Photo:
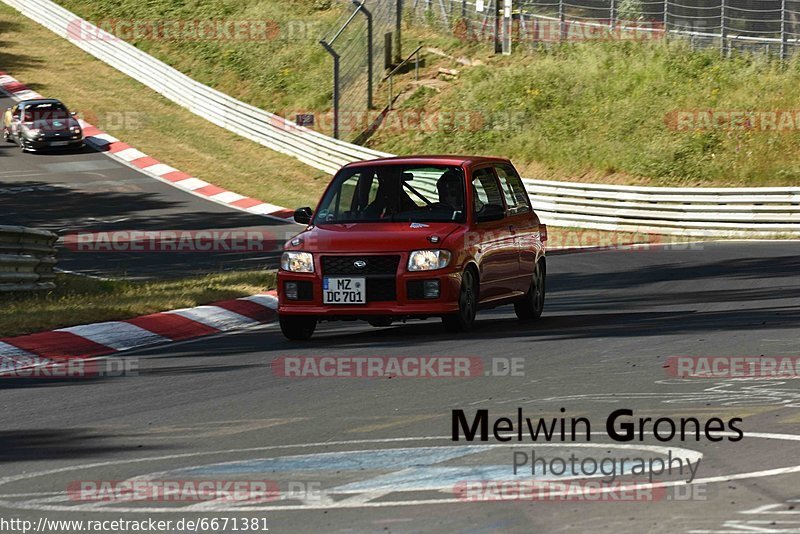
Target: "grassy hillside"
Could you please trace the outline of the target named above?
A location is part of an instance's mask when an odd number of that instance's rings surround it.
[[[509,156],[530,176],[558,179],[663,185],[775,185],[800,183],[800,126],[781,133],[743,129],[673,130],[664,119],[679,110],[791,110],[800,107],[800,69],[794,60],[785,68],[759,57],[720,58],[716,51],[694,52],[681,43],[647,43],[617,42],[570,44],[548,50],[520,51],[509,57],[494,57],[486,48],[416,28],[406,28],[406,50],[418,41],[438,46],[454,57],[468,55],[484,64],[467,68],[448,59],[428,54],[422,77],[433,80],[441,66],[460,70],[456,79],[439,80],[435,87],[422,87],[402,104],[405,113],[419,111],[469,114],[481,124],[451,129],[444,120],[431,128],[388,128],[369,139],[370,146],[396,153],[429,152],[471,152]],[[89,19],[188,20],[270,20],[280,31],[270,41],[139,41],[135,44],[201,81],[267,110],[327,110],[330,105],[330,60],[316,41],[340,15],[341,3],[324,0],[158,0],[59,0],[62,5]]]
[[[597,43],[589,45],[571,45],[505,58],[485,58],[485,65],[460,69],[459,78],[440,92],[422,88],[403,105],[404,110],[435,110],[452,113],[465,112],[481,119],[464,129],[444,131],[386,131],[370,141],[388,151],[441,151],[484,152],[507,155],[528,169],[528,176],[664,185],[771,185],[800,183],[800,123],[786,123],[787,130],[778,132],[743,128],[675,129],[675,112],[696,110],[749,111],[800,110],[800,70],[795,60],[783,70],[777,62],[758,57],[720,58],[717,51],[693,52],[682,43]]]

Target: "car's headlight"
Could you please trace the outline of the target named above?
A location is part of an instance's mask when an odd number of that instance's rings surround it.
[[[80,127],[76,126],[72,126],[74,127],[71,127],[71,132],[77,134],[81,132]]]
[[[33,137],[37,137],[41,134],[41,130],[38,129],[28,128],[25,130],[27,134]]]
[[[300,252],[288,251],[283,253],[281,260],[281,269],[286,271],[295,272],[301,272],[310,273],[314,271],[313,257],[311,253],[305,252]]]
[[[412,252],[409,257],[408,266],[408,271],[426,271],[440,269],[446,267],[449,263],[451,259],[451,252],[444,250],[418,250]]]

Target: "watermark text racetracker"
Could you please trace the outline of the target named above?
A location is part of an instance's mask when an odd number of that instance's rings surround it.
[[[709,500],[706,485],[668,485],[660,483],[629,481],[608,482],[600,480],[581,480],[551,481],[532,479],[522,480],[467,480],[457,483],[453,489],[454,494],[462,501],[469,502],[535,501],[544,502],[611,502],[700,501]]]
[[[77,232],[66,234],[63,238],[63,243],[66,248],[74,252],[250,252],[279,251],[289,235],[267,230],[251,229],[206,229],[204,230],[121,230],[90,232]]]
[[[134,358],[90,359],[71,357],[55,361],[41,358],[37,356],[21,356],[13,359],[0,359],[0,380],[13,378],[32,379],[53,379],[110,378],[133,377],[140,376],[140,361]]]
[[[88,21],[77,19],[70,22],[67,28],[69,39],[77,41],[185,41],[189,42],[210,41],[228,42],[233,41],[256,42],[310,40],[316,40],[322,29],[319,21],[298,19],[280,22],[270,19],[130,19],[119,18]]]
[[[525,377],[524,358],[493,357],[487,362],[477,356],[281,356],[272,361],[271,367],[274,375],[289,378],[470,378],[487,376],[492,377]]]
[[[794,379],[800,378],[800,356],[770,356],[760,355],[758,356],[675,356],[668,358],[664,368],[667,375],[680,378],[699,378],[703,379],[716,378]]]

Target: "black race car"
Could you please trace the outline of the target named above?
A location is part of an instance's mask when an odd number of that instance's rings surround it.
[[[70,113],[66,106],[57,99],[29,99],[20,102],[11,108],[7,109],[3,116],[3,136],[6,141],[16,143],[22,151],[33,151],[62,148],[81,149],[84,145],[84,137],[82,129],[74,113]]]

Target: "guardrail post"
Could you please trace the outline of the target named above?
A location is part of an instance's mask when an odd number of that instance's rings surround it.
[[[340,79],[340,57],[332,47],[325,41],[321,39],[320,43],[327,52],[332,56],[334,64],[333,73],[333,137],[339,140],[339,116],[340,94],[340,89],[339,85]]]

